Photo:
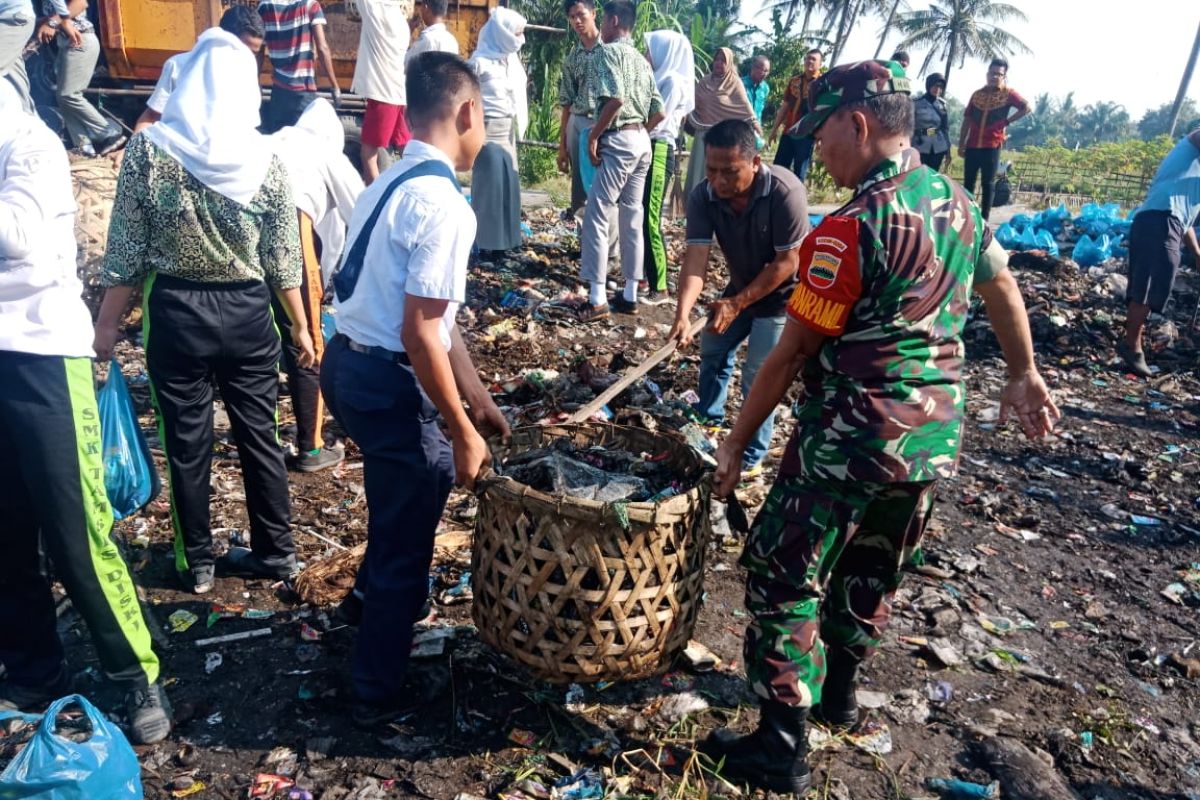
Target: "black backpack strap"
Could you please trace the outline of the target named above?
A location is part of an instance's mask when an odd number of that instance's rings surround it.
[[[346,252],[339,270],[333,277],[332,281],[337,299],[344,302],[352,296],[361,274],[367,249],[373,232],[383,211],[396,189],[402,184],[409,180],[421,177],[438,176],[444,177],[451,181],[458,192],[462,189],[452,170],[442,160],[434,158],[421,162],[394,179],[386,188],[352,245]]]

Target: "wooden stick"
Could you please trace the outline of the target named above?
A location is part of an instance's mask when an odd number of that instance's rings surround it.
[[[570,417],[569,422],[574,423],[584,422],[610,401],[674,352],[678,346],[678,340],[673,340],[665,345],[638,366],[622,377],[593,400]],[[692,322],[688,330],[690,336],[695,336],[707,322],[707,317],[701,317]]]

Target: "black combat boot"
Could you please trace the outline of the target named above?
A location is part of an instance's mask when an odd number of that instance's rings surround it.
[[[803,795],[811,787],[811,773],[806,760],[807,748],[806,728],[807,708],[791,706],[773,701],[762,701],[760,725],[752,734],[738,736],[727,729],[715,730],[701,745],[701,751],[716,763],[722,763],[721,774],[731,781],[741,781],[773,792]]]
[[[857,677],[861,661],[846,649],[838,647],[827,647],[826,652],[827,673],[823,684],[820,703],[812,709],[812,720],[834,732],[852,732],[857,729],[860,723],[860,715],[856,698]]]

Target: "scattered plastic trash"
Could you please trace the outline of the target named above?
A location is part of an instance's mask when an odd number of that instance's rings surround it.
[[[954,779],[930,778],[926,781],[927,788],[940,793],[945,800],[972,800],[979,798],[986,800],[994,800],[999,797],[999,781],[985,785]]]
[[[198,621],[199,617],[195,614],[184,609],[180,609],[171,613],[168,617],[168,623],[170,630],[174,633],[181,633],[186,631]]]
[[[211,675],[216,669],[222,665],[223,661],[223,656],[217,652],[210,652],[206,654],[204,669],[206,673]]]
[[[536,734],[530,731],[517,728],[513,728],[508,735],[508,740],[520,746],[530,748],[534,747],[538,738]]]
[[[605,796],[605,784],[603,774],[594,769],[581,769],[570,776],[562,779],[555,784],[550,794],[552,800],[599,800]]]
[[[886,755],[892,752],[894,745],[889,726],[885,723],[870,721],[859,732],[848,737],[850,742],[860,750],[877,755]]]
[[[709,708],[709,702],[691,690],[667,696],[658,708],[655,715],[660,720],[666,724],[673,725],[679,722],[689,715],[703,711]]]

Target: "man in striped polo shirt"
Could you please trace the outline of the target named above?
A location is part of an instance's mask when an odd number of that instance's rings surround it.
[[[301,114],[317,95],[316,68],[318,63],[330,83],[335,107],[340,105],[341,93],[336,81],[331,53],[325,33],[326,20],[318,0],[265,0],[257,6],[266,30],[265,42],[273,73],[271,97],[263,112],[263,132],[273,133],[284,127],[296,124]]]

